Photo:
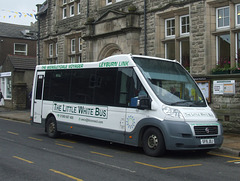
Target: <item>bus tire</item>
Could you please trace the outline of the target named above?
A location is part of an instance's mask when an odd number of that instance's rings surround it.
[[[152,156],[157,157],[155,156],[160,156],[164,155],[166,151],[164,139],[162,134],[159,129],[158,129],[154,127],[150,127],[144,132],[142,140],[143,149],[146,155]]]
[[[57,128],[56,119],[54,117],[50,117],[47,121],[46,130],[47,131],[47,135],[51,138],[55,138],[59,136],[59,131],[58,133]]]

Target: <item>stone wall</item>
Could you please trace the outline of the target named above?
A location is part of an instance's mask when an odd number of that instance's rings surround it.
[[[220,75],[216,76],[212,76],[211,79],[212,84],[211,91],[212,100],[210,105],[215,113],[220,122],[223,124],[224,130],[225,132],[236,133],[240,133],[240,76],[238,75]],[[216,80],[235,80],[235,94],[233,95],[214,95],[213,92],[213,81]]]
[[[197,2],[190,5],[190,13],[191,19],[190,17],[191,25],[190,44],[190,53],[191,57],[190,66],[191,74],[198,75],[204,75],[206,72],[206,65],[207,67],[205,60],[205,48],[206,50],[205,43],[205,34],[206,30],[205,25],[205,5],[204,1],[199,1],[201,2]]]
[[[13,84],[12,87],[12,108],[15,109],[26,109],[27,103],[27,85],[24,83],[16,83],[18,84]]]

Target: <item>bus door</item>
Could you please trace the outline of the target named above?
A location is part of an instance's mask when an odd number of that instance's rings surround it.
[[[36,83],[35,88],[34,97],[33,102],[34,100],[33,106],[34,114],[33,118],[33,122],[37,123],[41,123],[42,115],[43,96],[44,83],[45,77],[45,72],[41,71],[42,72],[37,72],[36,80],[37,78],[35,85]]]

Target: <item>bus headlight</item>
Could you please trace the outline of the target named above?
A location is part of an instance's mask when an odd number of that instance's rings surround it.
[[[164,106],[163,105],[162,110],[166,115],[175,120],[180,119],[180,120],[184,120],[184,116],[183,115],[178,109],[172,108],[168,106]]]

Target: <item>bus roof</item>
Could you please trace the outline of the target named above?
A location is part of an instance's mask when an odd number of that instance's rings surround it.
[[[154,57],[139,55],[125,54],[122,54],[118,55],[114,55],[106,58],[98,62],[93,62],[79,63],[75,63],[57,64],[39,65],[37,65],[36,70],[48,70],[67,69],[73,69],[92,68],[101,68],[120,67],[132,67],[136,66],[132,58],[134,57],[145,58],[157,59],[160,60],[171,61],[173,60],[170,60]],[[175,62],[177,62],[176,61],[172,61]]]

